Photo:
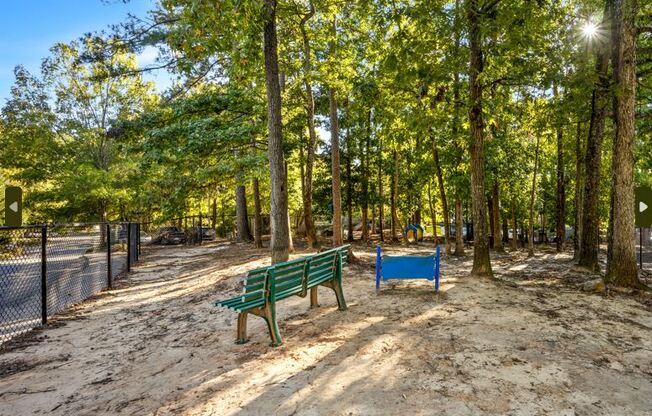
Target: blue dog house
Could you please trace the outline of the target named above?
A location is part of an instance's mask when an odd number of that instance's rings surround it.
[[[440,247],[437,246],[435,255],[425,256],[389,256],[381,254],[381,246],[377,245],[376,272],[376,291],[380,290],[380,281],[396,279],[423,279],[435,282],[435,291],[439,291],[440,263]]]

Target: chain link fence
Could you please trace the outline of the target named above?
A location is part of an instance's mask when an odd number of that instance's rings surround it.
[[[95,223],[91,224],[56,224],[44,226],[0,227],[0,345],[17,335],[47,323],[48,317],[61,312],[71,305],[76,304],[111,286],[116,278],[130,269],[131,264],[138,261],[140,253],[140,223]]]

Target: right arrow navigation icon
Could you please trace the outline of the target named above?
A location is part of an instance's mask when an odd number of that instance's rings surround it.
[[[635,189],[635,217],[636,227],[645,228],[652,227],[652,189],[648,187],[639,187]]]

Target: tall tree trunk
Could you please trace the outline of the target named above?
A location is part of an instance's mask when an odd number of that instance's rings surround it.
[[[384,200],[383,191],[382,168],[382,138],[379,138],[378,159],[378,174],[377,178],[378,184],[378,197],[379,203],[378,209],[379,223],[379,227],[380,241],[384,242],[384,228],[383,224],[384,218]]]
[[[609,99],[609,79],[608,75],[609,55],[609,45],[602,45],[597,55],[595,72],[598,78],[592,93],[592,107],[585,163],[585,187],[583,196],[582,225],[581,241],[580,246],[579,265],[594,271],[599,271],[598,255],[599,245],[599,216],[598,207],[600,183],[601,156],[604,131]],[[609,27],[611,12],[610,2],[607,0],[602,27]]]
[[[481,78],[484,65],[483,61],[482,38],[479,21],[481,14],[479,0],[466,0],[466,7],[468,26],[468,33],[470,52],[469,79],[469,119],[471,138],[470,152],[471,156],[471,191],[473,210],[474,236],[474,257],[471,275],[493,277],[489,252],[487,226],[487,215],[484,202],[485,198],[484,123],[482,112],[482,98],[483,88]]]
[[[438,184],[444,221],[445,247],[445,252],[450,255],[452,251],[451,244],[450,213],[448,207],[442,171],[439,156],[438,149],[434,135],[434,132],[431,130],[433,157]]]
[[[244,185],[237,185],[236,190],[236,207],[237,241],[240,242],[248,242],[252,240],[251,233],[249,228],[247,207],[246,194],[246,190]]]
[[[254,204],[254,244],[256,248],[263,248],[262,239],[262,231],[263,223],[261,214],[262,210],[261,205],[260,194],[259,179],[255,176],[252,181]],[[255,155],[256,149],[257,144],[255,138],[252,138],[252,148]]]
[[[264,49],[268,120],[268,156],[270,165],[271,197],[270,215],[271,223],[271,257],[273,263],[285,261],[289,258],[289,232],[287,186],[287,182],[283,149],[282,125],[281,120],[281,101],[277,46],[276,21],[277,0],[265,0]]]
[[[493,199],[493,194],[487,198],[488,225],[488,229],[491,233],[489,237],[489,246],[492,250],[494,246],[493,240],[494,238],[493,234],[494,230],[494,211],[493,206],[494,208]]]
[[[576,144],[575,148],[576,154],[575,194],[574,209],[575,209],[574,222],[574,236],[573,238],[574,260],[579,260],[580,245],[581,241],[582,225],[583,193],[584,159],[584,147],[582,144],[582,131],[581,122],[577,121]]]
[[[564,251],[566,234],[565,229],[566,208],[565,185],[565,173],[564,160],[563,137],[563,129],[561,124],[561,120],[557,120],[558,125],[556,130],[557,142],[557,181],[556,204],[556,249],[558,253]],[[558,95],[558,90],[556,85],[554,85],[553,90],[556,98]]]
[[[362,220],[363,227],[362,228],[362,241],[367,242],[369,239],[368,216],[369,192],[369,177],[370,171],[369,167],[370,153],[371,118],[371,109],[368,110],[367,117],[367,132],[364,147],[361,151],[362,155]]]
[[[492,192],[493,208],[493,229],[494,249],[500,252],[504,252],[503,242],[502,242],[501,219],[500,205],[499,190],[499,186],[497,180],[495,180],[493,186]]]
[[[262,237],[262,232],[263,224],[261,210],[262,212],[260,196],[259,182],[258,178],[254,178],[252,184],[253,188],[254,202],[254,242],[256,248],[263,248]]]
[[[459,134],[461,121],[460,114],[461,103],[460,92],[460,65],[456,62],[453,82],[453,114],[452,135],[455,143],[459,143]],[[456,189],[455,208],[455,225],[456,229],[455,248],[454,255],[461,256],[465,255],[463,230],[464,231],[462,204],[459,194],[460,189]],[[460,0],[455,0],[455,9],[454,23],[455,27],[454,44],[455,55],[459,54],[461,40],[460,9]],[[460,148],[459,161],[458,166],[461,165],[461,159],[464,151]]]
[[[517,224],[516,209],[516,205],[514,201],[512,201],[511,205],[512,225],[513,229],[511,243],[511,251],[517,251],[518,249],[518,237]]]
[[[329,101],[331,132],[331,149],[332,171],[333,216],[333,246],[339,246],[343,244],[342,229],[341,189],[340,170],[339,139],[337,105],[336,93],[335,89],[332,85],[329,89]],[[335,42],[331,42],[331,54],[336,58],[336,49]],[[336,17],[334,17],[332,31],[334,38],[336,35]]]
[[[535,164],[533,174],[531,193],[530,203],[529,210],[529,227],[528,250],[528,257],[534,256],[534,210],[536,195],[536,180],[538,172],[539,159],[540,139],[538,134],[536,139],[535,160]]]
[[[463,237],[463,223],[462,204],[461,200],[458,196],[455,200],[455,224],[456,232],[455,245],[455,249],[454,256],[464,256],[465,254],[464,244]]]
[[[314,248],[319,246],[314,223],[312,210],[313,198],[312,194],[313,170],[315,156],[316,134],[314,116],[314,98],[311,83],[311,50],[310,43],[306,29],[306,22],[314,15],[315,11],[313,4],[309,1],[310,7],[310,12],[302,17],[300,25],[303,43],[303,78],[305,93],[305,106],[309,137],[307,148],[307,154],[303,192],[303,202],[304,220],[306,231],[306,237],[309,248]]]
[[[636,98],[636,47],[637,35],[636,18],[638,11],[638,0],[616,0],[613,12],[612,37],[612,63],[614,70],[615,87],[614,102],[614,118],[615,130],[612,163],[611,225],[612,231],[610,240],[611,254],[608,260],[605,281],[618,286],[640,288],[645,287],[638,279],[636,260],[634,193],[633,179],[634,175],[635,112]]]
[[[399,161],[398,152],[395,148],[393,151],[393,174],[392,178],[391,201],[391,214],[392,218],[391,225],[391,237],[392,241],[398,241],[397,233],[397,229],[399,229],[397,209],[398,187]]]
[[[292,225],[290,212],[288,207],[287,211],[288,237],[288,253],[294,253],[294,248],[292,234],[291,223]],[[286,201],[288,193],[287,188],[287,181],[289,176],[288,173],[288,163],[286,159],[285,164],[285,168],[286,190]],[[298,223],[301,217],[300,213],[296,215],[297,219],[296,223]]]
[[[436,214],[431,189],[431,182],[432,181],[428,180],[427,188],[428,196],[428,201],[430,213],[431,220],[433,227],[433,235],[436,246],[438,243],[437,229],[436,218]]]
[[[347,241],[351,242],[354,240],[353,229],[353,190],[352,167],[352,153],[350,135],[350,128],[347,128],[346,137],[347,156],[346,161],[347,189],[347,198],[346,202],[347,208]]]

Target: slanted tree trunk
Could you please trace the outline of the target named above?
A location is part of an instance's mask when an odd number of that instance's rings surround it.
[[[391,237],[392,241],[398,241],[397,232],[398,228],[399,229],[397,209],[398,187],[399,161],[398,152],[395,148],[393,151],[393,164],[394,169],[392,178],[391,201],[391,214],[392,218],[391,225]]]
[[[306,29],[306,23],[315,13],[314,5],[311,0],[309,13],[302,17],[300,25],[303,43],[303,54],[302,58],[303,72],[303,80],[305,92],[305,106],[309,137],[307,148],[307,156],[305,166],[305,175],[303,187],[303,202],[304,220],[308,247],[312,249],[319,246],[314,223],[312,209],[313,198],[312,194],[313,170],[315,156],[316,134],[314,116],[315,107],[313,93],[311,85],[311,73],[312,69],[311,60],[311,48],[310,43]]]
[[[582,226],[583,191],[584,161],[584,152],[582,142],[582,131],[581,122],[577,121],[576,144],[575,148],[576,154],[576,164],[575,187],[575,197],[574,206],[575,210],[574,223],[574,231],[573,244],[574,254],[573,256],[574,260],[579,260],[580,244],[581,240]]]
[[[638,278],[636,260],[634,195],[634,159],[636,88],[637,81],[636,72],[636,47],[637,35],[636,18],[638,11],[638,0],[617,0],[613,11],[612,38],[612,59],[615,79],[614,112],[615,136],[614,134],[612,165],[611,224],[612,231],[610,240],[611,254],[608,260],[605,281],[618,286],[638,288],[645,288]]]
[[[484,68],[482,44],[482,38],[479,19],[482,13],[479,0],[466,0],[466,11],[468,27],[468,38],[470,54],[469,77],[469,121],[471,137],[470,151],[471,155],[471,191],[473,210],[474,244],[474,258],[471,274],[476,276],[489,277],[493,276],[490,259],[487,228],[487,215],[484,202],[485,198],[484,123],[482,112],[483,98],[482,100],[483,87],[481,77]]]
[[[598,255],[599,245],[599,225],[600,221],[598,209],[600,182],[601,158],[603,138],[609,98],[609,78],[608,74],[609,58],[609,44],[601,46],[597,55],[595,72],[596,70],[597,80],[592,93],[592,107],[586,153],[585,166],[585,187],[583,197],[582,228],[579,261],[579,265],[593,271],[599,271]],[[611,10],[610,1],[606,1],[605,10],[602,27],[610,27]]]
[[[439,190],[444,220],[445,247],[445,251],[447,254],[451,254],[451,240],[450,217],[447,201],[443,177],[436,140],[431,129],[433,159],[435,165],[435,169]]]
[[[288,215],[287,182],[283,149],[282,125],[281,120],[281,101],[277,46],[276,21],[277,0],[265,0],[264,45],[264,52],[268,118],[268,155],[270,166],[271,196],[270,216],[271,222],[271,257],[273,263],[285,261],[289,258],[289,239],[290,241]]]
[[[539,159],[540,139],[537,133],[536,143],[535,154],[535,164],[533,174],[531,193],[530,203],[529,210],[529,227],[528,250],[528,257],[534,257],[534,211],[536,196],[536,180],[538,172]]]
[[[329,101],[331,132],[331,149],[332,171],[333,216],[333,246],[339,246],[343,244],[342,231],[341,187],[340,172],[339,139],[337,105],[336,93],[335,89],[332,85],[329,89]],[[336,57],[336,51],[335,42],[331,42],[331,54]],[[336,17],[334,17],[332,30],[333,36],[336,36]]]
[[[493,186],[492,192],[493,210],[493,231],[494,249],[499,252],[504,252],[503,241],[502,243],[501,220],[500,206],[499,191],[499,186],[497,181],[495,179]]]
[[[244,185],[237,185],[236,190],[236,208],[237,242],[248,242],[252,240],[251,233],[249,228],[246,195],[246,190]]]

